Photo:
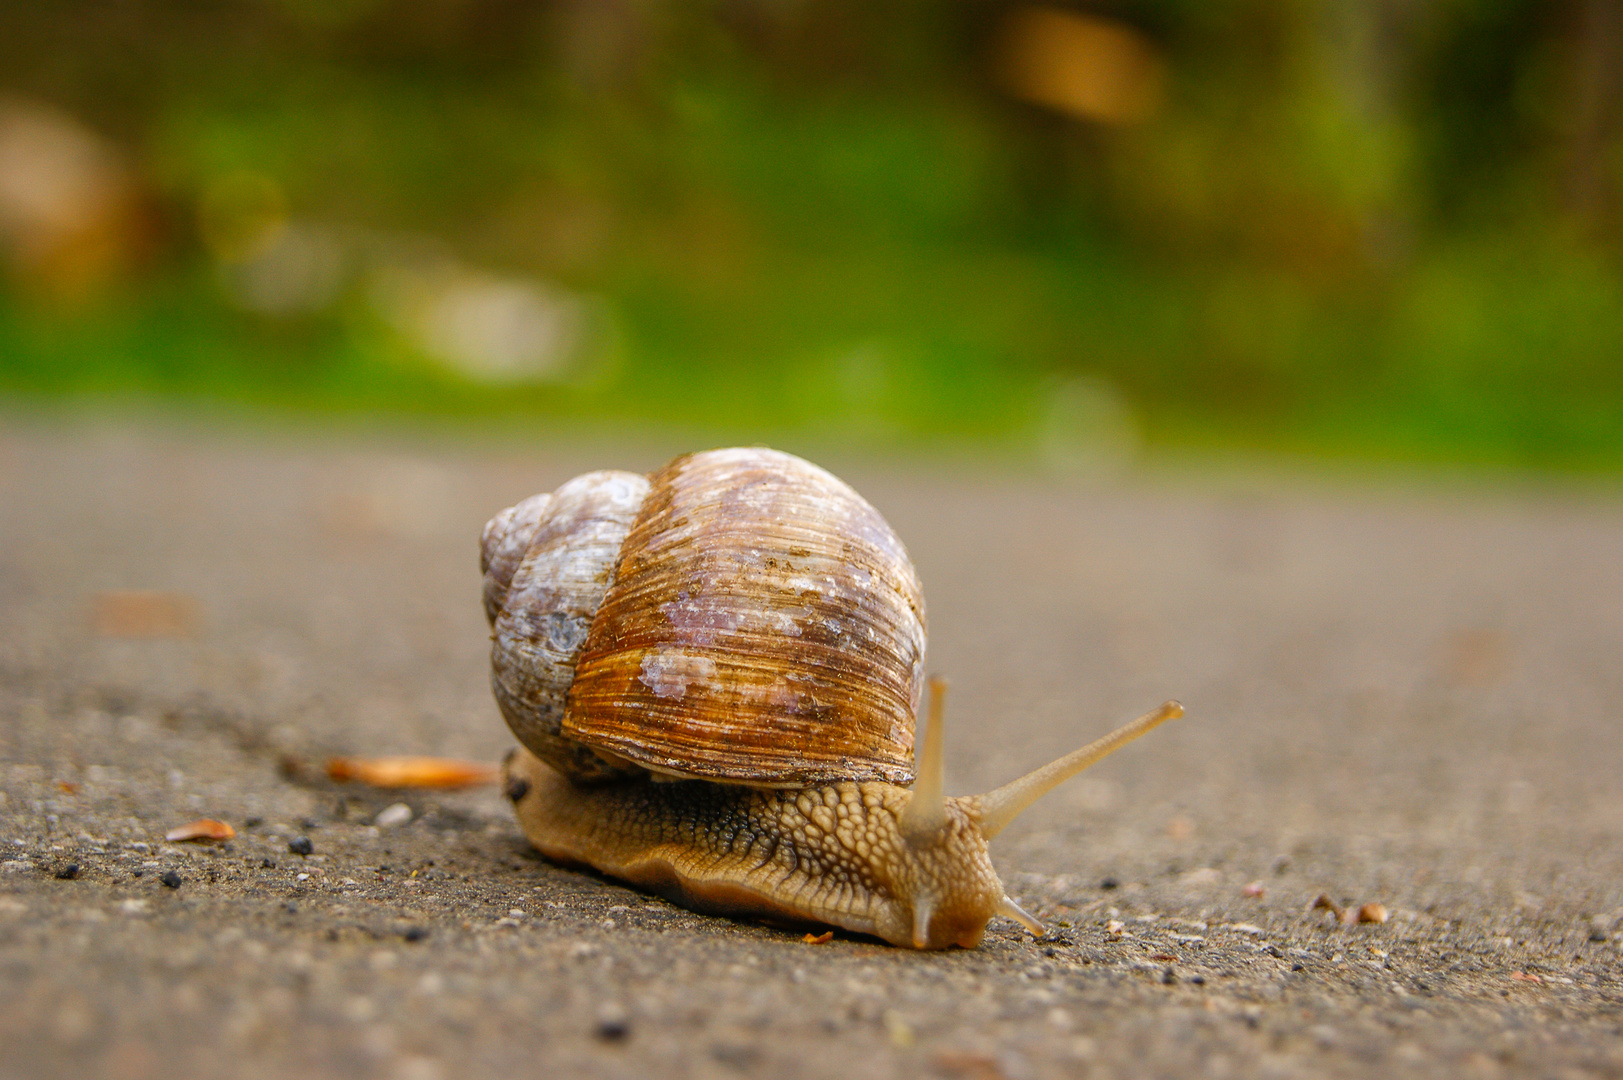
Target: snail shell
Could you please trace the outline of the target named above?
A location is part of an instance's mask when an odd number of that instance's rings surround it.
[[[649,477],[610,471],[589,473],[501,512],[487,525],[481,542],[485,610],[493,628],[492,686],[501,711],[522,745],[504,764],[505,787],[530,842],[555,862],[587,865],[702,911],[842,927],[920,949],[977,945],[993,915],[1007,915],[1040,935],[1042,926],[1008,896],[988,856],[987,842],[1044,792],[1182,710],[1173,702],[1108,736],[985,795],[944,797],[940,692],[932,694],[932,720],[915,769],[914,726],[922,685],[925,632],[921,586],[901,543],[876,511],[842,481],[798,458],[765,449],[728,449],[680,457]]]
[[[925,635],[923,593],[904,546],[876,510],[840,479],[798,458],[771,450],[745,447],[681,456],[647,479],[625,472],[592,472],[503,511],[487,525],[482,541],[485,607],[494,629],[492,684],[501,712],[523,745],[565,774],[587,782],[646,771],[665,776],[772,787],[798,787],[838,780],[913,781],[914,722],[922,688]]]

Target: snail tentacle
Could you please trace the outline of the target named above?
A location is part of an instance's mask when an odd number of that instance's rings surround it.
[[[945,680],[939,677],[929,679],[930,711],[922,749],[916,763],[917,778],[911,788],[912,796],[900,820],[901,832],[912,842],[924,843],[938,834],[946,822],[947,814],[944,792],[944,734],[943,727]]]
[[[1005,894],[1000,898],[997,908],[997,913],[1018,922],[1031,932],[1033,936],[1039,939],[1046,935],[1046,930],[1040,921],[1025,911],[1011,898]]]
[[[1177,701],[1168,701],[1158,708],[1109,734],[1018,779],[974,798],[979,808],[982,834],[988,839],[994,837],[1041,797],[1068,779],[1166,721],[1183,715],[1184,708]]]

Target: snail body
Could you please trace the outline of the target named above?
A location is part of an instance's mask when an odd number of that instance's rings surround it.
[[[876,511],[844,483],[801,459],[765,449],[734,449],[687,455],[651,475],[592,472],[497,514],[481,538],[485,609],[492,625],[492,686],[499,708],[522,745],[505,764],[506,789],[525,835],[548,859],[595,869],[700,911],[839,927],[914,948],[974,947],[996,914],[1013,917],[1039,936],[1043,928],[1008,897],[987,855],[987,841],[1044,791],[1181,710],[1174,704],[991,794],[943,798],[939,688],[915,774],[915,717],[922,692],[925,636],[922,590],[902,544]]]

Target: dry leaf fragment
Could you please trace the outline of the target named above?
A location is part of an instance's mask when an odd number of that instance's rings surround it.
[[[57,781],[56,787],[65,794],[74,795],[79,792],[79,785],[73,782],[67,781]]]
[[[981,1054],[969,1053],[943,1053],[935,1056],[931,1061],[936,1070],[950,1076],[962,1077],[966,1080],[1004,1080],[1005,1074],[993,1058]]]
[[[833,939],[835,933],[831,930],[818,935],[815,935],[808,932],[804,936],[802,940],[804,944],[819,945],[829,944]]]
[[[93,619],[94,630],[99,636],[129,638],[183,638],[191,636],[198,622],[197,605],[194,599],[184,594],[143,590],[118,590],[100,593],[96,598]]]
[[[332,780],[340,782],[353,780],[376,787],[391,788],[418,787],[441,788],[471,786],[494,783],[497,779],[497,771],[487,764],[457,759],[420,756],[397,756],[373,758],[333,758],[327,762],[327,774]]]
[[[1542,984],[1542,978],[1538,975],[1518,971],[1511,973],[1509,977],[1513,980],[1518,981],[1538,984]]]
[[[1371,902],[1361,905],[1357,912],[1357,922],[1362,923],[1383,923],[1387,921],[1388,915],[1384,905],[1377,902]]]
[[[214,819],[200,819],[167,831],[164,838],[168,842],[179,842],[201,840],[217,841],[231,840],[236,834],[234,828],[228,823]]]

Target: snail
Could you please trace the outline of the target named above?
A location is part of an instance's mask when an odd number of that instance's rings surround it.
[[[1046,791],[1182,710],[1175,701],[1027,776],[981,796],[943,797],[942,683],[932,679],[931,712],[914,774],[914,722],[924,685],[925,623],[921,586],[903,545],[876,510],[830,473],[788,454],[750,447],[681,456],[650,476],[614,471],[591,472],[502,511],[485,526],[481,543],[485,611],[492,626],[492,688],[499,708],[520,743],[504,763],[504,787],[528,841],[554,863],[588,867],[701,912],[837,927],[919,949],[977,946],[992,916],[1009,916],[1040,937],[1044,928],[1008,896],[988,856],[987,842]]]

